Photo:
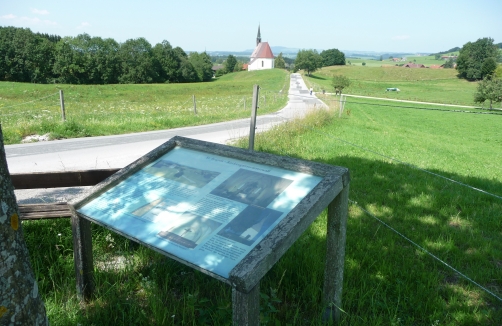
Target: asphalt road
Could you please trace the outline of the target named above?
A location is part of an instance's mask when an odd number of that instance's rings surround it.
[[[69,139],[12,145],[5,146],[8,167],[11,174],[60,171],[72,171],[94,169],[123,168],[176,135],[218,143],[226,143],[237,138],[249,135],[250,127],[250,118],[244,119],[207,125],[166,130],[110,136]],[[300,74],[291,74],[290,81],[289,100],[287,106],[278,112],[257,117],[256,131],[261,132],[269,129],[275,125],[296,117],[301,117],[311,108],[321,107],[326,105],[309,92]],[[67,194],[73,191],[68,189],[48,189],[43,196],[40,192],[22,190],[16,191],[17,200],[21,203],[31,202],[64,201],[68,200]]]

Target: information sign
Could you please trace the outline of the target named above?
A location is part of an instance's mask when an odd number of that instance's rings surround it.
[[[142,168],[76,210],[81,214],[165,252],[228,279],[230,270],[294,208],[322,179],[321,177],[283,169],[278,167],[230,158],[180,147],[176,147]]]

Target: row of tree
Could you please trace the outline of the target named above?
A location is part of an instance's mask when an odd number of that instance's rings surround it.
[[[295,62],[295,70],[305,70],[309,76],[313,72],[320,68],[327,66],[340,65],[345,65],[345,54],[337,49],[323,50],[320,54],[315,50],[309,49],[311,50],[300,50],[297,55]]]
[[[153,46],[144,38],[130,39],[123,43],[119,43],[110,38],[104,39],[83,34],[73,37],[63,37],[33,33],[30,29],[11,27],[0,27],[0,80],[9,81],[45,83],[55,82],[77,84],[150,83],[181,82],[201,82],[210,80],[213,75],[211,59],[207,53],[192,52],[188,54],[180,47],[173,48],[167,40]]]

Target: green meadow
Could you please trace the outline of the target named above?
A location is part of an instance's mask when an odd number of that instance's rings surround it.
[[[255,138],[255,150],[348,167],[351,174],[350,194],[341,325],[500,325],[502,320],[502,143],[500,139],[501,116],[494,114],[475,114],[447,111],[423,110],[424,105],[381,106],[389,102],[368,99],[348,100],[340,117],[337,97],[326,95],[323,99],[330,108],[313,110],[305,119],[291,121]],[[96,295],[89,303],[81,304],[76,296],[71,227],[67,219],[22,222],[33,265],[52,325],[230,325],[232,311],[230,287],[148,249],[137,245],[96,225],[92,225],[95,268]],[[321,297],[326,246],[326,215],[325,211],[286,253],[261,282],[260,316],[263,325],[320,325],[322,312]],[[345,93],[431,102],[470,105],[476,84],[460,81],[448,70],[377,68],[351,66],[326,68],[304,79],[318,91],[329,87],[332,74],[343,73],[356,82]],[[159,87],[165,90],[180,87],[180,98],[190,100],[195,86],[212,88],[224,81],[228,88],[249,76],[239,73],[211,83],[198,85],[150,85],[122,87]],[[241,95],[252,93],[247,89],[255,83],[276,94],[290,83],[285,73],[269,72],[277,76],[276,83],[264,87],[266,80],[250,81]],[[385,87],[400,87],[401,93],[385,93]],[[113,104],[121,101],[103,86]],[[247,147],[247,140],[243,139],[234,146]],[[225,116],[225,111],[213,114]]]
[[[51,85],[5,82],[0,82],[0,119],[6,144],[19,143],[23,137],[36,134],[41,135],[49,133],[52,139],[98,136],[174,128],[195,125],[199,125],[249,117],[251,108],[253,89],[254,84],[260,84],[260,114],[280,110],[287,102],[287,95],[289,88],[289,77],[285,71],[277,69],[273,70],[228,74],[206,83],[132,85],[128,84],[108,85]],[[66,120],[63,124],[59,93],[59,89],[63,89]]]
[[[305,77],[306,82],[314,87],[315,92],[321,92],[323,88],[328,92],[332,92],[331,80],[334,75],[346,75],[351,81],[350,87],[344,90],[344,93],[349,94],[395,99],[428,102],[443,104],[451,104],[473,106],[479,106],[474,103],[474,93],[477,88],[477,83],[463,80],[456,78],[457,71],[453,69],[404,68],[400,67],[344,66],[334,66],[323,68],[317,71],[310,77]],[[400,88],[400,92],[386,92],[386,89],[392,87]]]

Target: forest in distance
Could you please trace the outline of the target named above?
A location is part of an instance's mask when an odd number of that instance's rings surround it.
[[[110,38],[92,37],[87,34],[82,34],[75,37],[63,37],[38,33],[34,33],[28,28],[5,27],[0,26],[0,80],[6,81],[42,83],[89,84],[134,84],[159,83],[203,82],[211,80],[213,76],[211,57],[205,52],[192,52],[188,54],[180,47],[173,47],[167,40],[153,46],[144,38],[129,39],[123,43],[119,43]]]

